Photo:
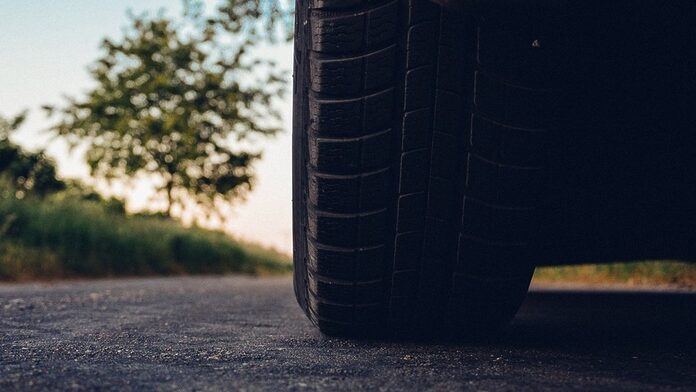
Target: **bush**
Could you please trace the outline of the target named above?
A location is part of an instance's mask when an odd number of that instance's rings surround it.
[[[263,250],[235,241],[223,233],[196,228],[186,228],[173,221],[139,216],[125,216],[117,207],[102,203],[72,199],[40,201],[32,199],[22,200],[8,198],[0,200],[0,279],[21,279],[35,277],[141,275],[197,273],[224,273],[237,272],[253,274],[289,271],[291,267],[287,256],[273,251]]]

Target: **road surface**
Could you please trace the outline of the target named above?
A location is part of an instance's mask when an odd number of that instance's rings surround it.
[[[70,282],[52,284],[0,285],[0,390],[153,390],[218,390],[223,389],[272,390],[425,390],[694,390],[696,382],[696,293],[541,291],[531,293],[506,336],[495,342],[356,341],[322,337],[308,322],[295,303],[289,278],[188,277]]]

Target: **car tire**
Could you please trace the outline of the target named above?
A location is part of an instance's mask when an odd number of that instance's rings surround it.
[[[388,334],[448,330],[460,334],[497,331],[513,317],[526,293],[534,269],[532,257],[539,220],[539,193],[543,187],[546,143],[552,126],[550,104],[554,90],[547,85],[549,49],[543,30],[529,20],[531,13],[478,15],[446,11],[428,0],[300,0],[296,7],[293,142],[294,271],[295,291],[299,304],[322,332],[332,335]]]

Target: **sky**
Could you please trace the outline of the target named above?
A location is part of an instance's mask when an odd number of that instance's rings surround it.
[[[29,119],[13,140],[29,149],[45,148],[50,140],[42,131],[52,125],[39,108],[45,104],[60,104],[64,95],[78,97],[93,86],[86,68],[100,55],[99,46],[104,37],[118,38],[122,36],[122,29],[127,23],[127,13],[129,9],[137,13],[164,9],[168,16],[179,16],[182,7],[181,0],[0,0],[0,114],[9,118],[25,109],[30,109]],[[245,200],[235,205],[226,230],[238,238],[259,243],[288,253],[292,251],[291,170],[291,149],[290,132],[292,108],[290,94],[278,104],[283,116],[284,131],[273,139],[261,141],[256,145],[264,150],[264,157],[256,166],[257,179],[254,190]],[[70,151],[59,143],[51,143],[47,151],[58,163],[60,175],[64,177],[84,177],[89,173],[78,151]],[[274,57],[280,66],[290,70],[292,63],[292,44],[284,44],[264,49],[265,54]],[[128,207],[136,209],[144,206],[149,196],[147,186],[142,185],[133,190]]]

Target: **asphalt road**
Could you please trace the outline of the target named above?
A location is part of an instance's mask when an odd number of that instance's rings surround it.
[[[52,284],[0,285],[0,390],[104,390],[218,390],[222,389],[273,390],[378,390],[426,389],[453,390],[696,390],[696,294],[681,293],[597,292],[543,290],[531,293],[506,336],[494,342],[355,341],[322,337],[307,321],[295,303],[289,278],[258,279],[235,277],[194,277],[184,278],[109,280]]]

